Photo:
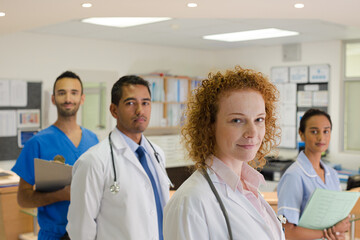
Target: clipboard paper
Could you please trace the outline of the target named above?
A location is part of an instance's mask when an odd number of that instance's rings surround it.
[[[305,208],[304,212],[300,218],[298,226],[311,229],[324,230],[322,229],[328,228],[334,225],[348,216],[356,203],[360,195],[360,192],[347,192],[335,191],[317,188],[313,193],[310,199]]]
[[[35,185],[36,191],[46,192],[50,192],[55,191],[61,189],[67,185],[70,185],[72,177],[72,166],[52,161],[44,160],[36,158],[34,159],[35,177]]]

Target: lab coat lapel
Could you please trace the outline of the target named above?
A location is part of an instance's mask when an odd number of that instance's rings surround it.
[[[238,205],[244,209],[254,220],[256,220],[263,229],[268,232],[268,236],[272,236],[272,234],[271,230],[264,220],[262,216],[260,214],[256,209],[244,195],[241,195],[239,199],[239,195],[236,196],[234,191],[228,186],[226,184],[226,192],[228,197]]]
[[[166,173],[164,158],[164,156],[163,155],[159,156],[159,163],[157,160],[155,156],[154,149],[152,148],[147,140],[145,143],[147,149],[148,149],[150,157],[156,172],[157,172],[159,178],[159,182],[161,187],[162,194],[164,202],[167,202],[169,199],[169,191],[170,181]]]
[[[283,233],[281,232],[282,230],[282,225],[278,219],[276,214],[275,212],[269,204],[267,204],[266,200],[263,198],[261,198],[261,200],[266,209],[266,210],[269,214],[270,215],[275,219],[276,219],[277,224],[278,226],[277,230],[280,237]],[[270,228],[269,231],[271,231]]]
[[[137,157],[136,156],[130,149],[126,142],[119,132],[118,131],[120,130],[115,129],[112,134],[111,137],[113,144],[114,149],[118,151],[119,151],[119,155],[124,157],[125,158],[131,163],[141,172],[144,174],[144,177],[148,178],[146,173]]]

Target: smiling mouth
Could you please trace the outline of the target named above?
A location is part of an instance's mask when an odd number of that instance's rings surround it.
[[[243,144],[241,145],[237,145],[240,147],[246,149],[252,149],[258,145],[254,144]]]

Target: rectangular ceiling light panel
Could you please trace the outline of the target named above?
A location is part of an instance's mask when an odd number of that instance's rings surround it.
[[[121,28],[130,27],[146,24],[169,20],[172,18],[161,17],[163,18],[147,17],[149,18],[141,17],[99,17],[95,18],[91,18],[83,19],[82,22],[87,23],[101,25],[106,26],[117,27]]]
[[[219,34],[203,36],[203,39],[212,40],[231,42],[244,41],[263,39],[274,38],[292,36],[299,35],[299,33],[297,32],[284,30],[273,28],[268,28],[266,29],[254,30],[248,31]]]

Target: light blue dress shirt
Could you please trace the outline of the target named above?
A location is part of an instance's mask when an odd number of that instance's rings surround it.
[[[315,189],[320,188],[330,190],[341,191],[340,183],[337,172],[332,168],[326,165],[321,160],[320,163],[325,172],[325,184],[317,174],[310,161],[302,151],[298,156],[296,162],[289,167],[281,178],[277,188],[278,200],[278,214],[286,217],[288,222],[292,223],[297,225],[306,205]]]
[[[153,166],[153,161],[151,161],[148,159],[152,157],[150,155],[149,153],[150,151],[146,148],[145,141],[147,141],[147,139],[142,135],[141,141],[139,145],[126,135],[120,131],[119,131],[130,148],[133,153],[134,151],[135,156],[138,158],[139,158],[138,153],[137,155],[136,151],[139,146],[142,146],[145,150],[145,154],[148,166],[154,178],[158,192],[160,195],[160,199],[162,207],[166,206],[165,205],[165,203],[163,200],[163,194],[160,187],[159,181],[159,177],[154,165]],[[154,158],[156,157],[154,156],[153,156]]]

